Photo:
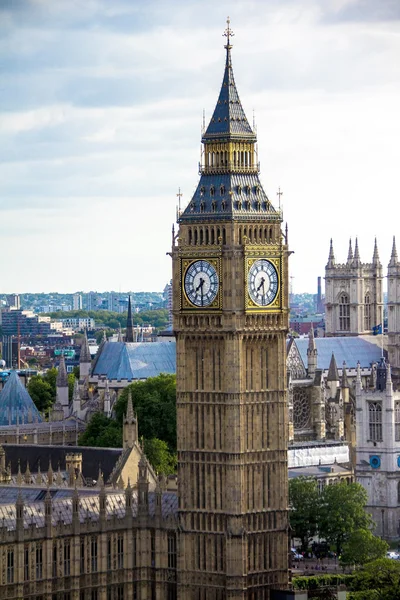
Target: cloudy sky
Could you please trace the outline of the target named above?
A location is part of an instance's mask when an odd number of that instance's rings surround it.
[[[0,292],[102,290],[162,290],[170,275],[171,226],[174,222],[178,188],[182,188],[184,204],[188,203],[197,184],[202,112],[211,117],[219,91],[224,67],[223,31],[228,13],[234,33],[233,63],[237,87],[250,123],[256,116],[262,183],[272,203],[279,186],[292,249],[291,272],[294,292],[315,291],[317,275],[323,275],[332,236],[337,260],[345,261],[349,237],[358,236],[362,261],[371,261],[375,235],[386,268],[394,234],[398,235],[400,251],[400,1],[391,0],[173,0],[0,0]]]

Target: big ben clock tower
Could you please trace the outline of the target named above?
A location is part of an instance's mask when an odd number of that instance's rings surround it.
[[[281,229],[282,214],[272,206],[260,182],[256,150],[256,135],[248,123],[237,92],[231,62],[231,32],[228,19],[225,70],[220,94],[211,120],[202,137],[203,149],[200,181],[191,201],[179,217],[179,232],[173,244],[173,311],[177,350],[178,482],[179,488],[180,537],[178,594],[180,600],[269,600],[271,588],[286,588],[288,573],[287,425],[285,348],[288,325],[288,242]]]

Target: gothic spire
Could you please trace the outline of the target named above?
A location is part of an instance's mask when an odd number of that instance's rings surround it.
[[[65,362],[65,358],[63,353],[61,353],[59,366],[57,374],[56,385],[58,387],[68,387],[68,379]]]
[[[375,239],[374,245],[373,260],[373,264],[378,266],[379,264],[380,266],[380,261],[376,236]]]
[[[353,263],[358,264],[356,265],[360,264],[360,257],[358,243],[358,238],[356,238],[355,241],[355,247],[354,252]]]
[[[348,264],[352,262],[353,258],[353,254],[351,238],[350,237],[349,243],[349,247],[347,261]]]
[[[223,35],[226,37],[227,42],[224,46],[226,50],[226,58],[224,74],[221,89],[215,109],[207,129],[203,137],[202,142],[211,141],[222,137],[225,140],[242,139],[252,141],[256,141],[256,136],[251,127],[247,119],[240,101],[234,78],[231,56],[231,38],[234,34],[230,28],[230,21],[228,16],[227,23],[227,27]]]
[[[393,241],[391,257],[390,259],[389,266],[396,266],[398,263],[398,256],[396,246],[395,236],[393,236]]]
[[[335,264],[335,259],[333,247],[333,241],[331,237],[330,243],[330,247],[328,260],[327,267],[333,267]]]
[[[87,333],[85,329],[84,334],[84,335],[81,346],[80,361],[80,363],[90,363],[91,361],[91,356],[88,342]]]
[[[339,376],[335,357],[333,351],[330,363],[329,368],[327,379],[328,383],[330,381],[339,381]]]
[[[129,389],[128,396],[127,408],[126,417],[126,422],[130,424],[134,422],[134,414],[131,389],[130,391]]]
[[[134,342],[133,322],[132,319],[131,301],[131,297],[129,295],[128,306],[127,323],[125,341],[128,342]]]
[[[342,378],[341,385],[342,389],[351,387],[349,385],[346,368],[346,364],[344,360],[343,365],[342,374]]]

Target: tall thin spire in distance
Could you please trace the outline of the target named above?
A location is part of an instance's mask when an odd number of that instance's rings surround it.
[[[360,257],[358,243],[358,239],[356,236],[355,243],[355,247],[354,252],[353,263],[358,264],[360,264]]]
[[[398,263],[398,257],[396,245],[395,236],[393,236],[393,242],[391,256],[389,264],[389,266],[396,266]]]
[[[57,387],[68,387],[68,379],[65,362],[65,358],[63,352],[62,352],[60,356],[60,361],[58,371],[57,373],[56,384]]]
[[[375,237],[374,247],[373,258],[373,264],[379,266],[380,264],[380,260],[377,243],[377,238]]]
[[[91,361],[91,356],[88,342],[87,333],[86,329],[85,328],[84,334],[83,341],[82,339],[80,358],[80,363],[90,363]]]
[[[134,342],[133,320],[132,319],[131,301],[131,297],[129,295],[128,306],[127,323],[125,341],[128,342]]]
[[[333,241],[331,237],[330,243],[330,247],[328,260],[327,267],[331,267],[335,266],[335,259],[333,247]]]
[[[348,264],[352,262],[353,258],[352,242],[350,237],[349,243],[349,247],[347,261]]]

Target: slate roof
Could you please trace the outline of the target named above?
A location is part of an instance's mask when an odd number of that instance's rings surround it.
[[[55,527],[60,523],[67,525],[72,523],[72,496],[63,498],[56,498],[52,503],[52,523]],[[95,522],[99,520],[99,496],[82,495],[79,491],[79,522],[91,521]],[[45,505],[44,501],[28,503],[24,507],[24,528],[26,529],[34,525],[39,528],[43,528],[45,524]],[[118,492],[107,493],[106,510],[106,517],[108,521],[114,518],[123,518],[125,514],[125,492]],[[162,495],[161,506],[163,518],[177,519],[178,503],[176,492],[164,492]],[[0,505],[0,525],[14,531],[16,527],[16,512],[15,501]],[[149,516],[155,516],[155,492],[149,492]],[[132,516],[137,517],[137,493],[133,490],[132,497]],[[54,489],[50,489],[51,495]]]
[[[169,373],[174,374],[176,371],[176,352],[175,343],[151,342],[123,343],[125,342],[106,342],[103,347],[100,355],[96,361],[92,374],[98,376],[104,376],[109,380],[126,380],[130,381],[138,379],[143,379],[156,376],[162,373]]]
[[[9,444],[2,444],[6,455],[6,465],[11,464],[11,475],[17,474],[19,465],[23,474],[25,471],[28,460],[31,473],[37,473],[39,464],[42,473],[46,472],[49,466],[49,461],[51,461],[53,471],[57,472],[59,466],[61,471],[66,471],[66,462],[65,458],[68,453],[82,453],[82,474],[85,479],[97,480],[100,467],[102,469],[104,481],[107,482],[115,465],[122,454],[124,450],[120,448],[99,448],[79,446],[65,446],[33,445],[23,444],[19,445]]]
[[[272,206],[261,184],[258,173],[236,173],[202,174],[196,190],[191,201],[180,217],[179,221],[183,222],[187,220],[205,222],[219,220],[229,221],[233,219],[238,220],[259,221],[264,218],[266,222],[275,221],[282,222],[281,212]]]
[[[42,422],[42,418],[28,392],[22,383],[16,371],[11,371],[8,379],[4,387],[0,393],[0,426],[16,425],[18,416],[18,423],[21,424],[35,421]]]
[[[333,352],[337,365],[341,366],[345,361],[347,369],[354,369],[357,365],[357,361],[360,361],[361,368],[369,368],[372,362],[379,362],[381,355],[381,350],[380,346],[363,337],[328,337],[324,338],[315,338],[315,342],[317,350],[317,369],[328,370]],[[307,365],[307,357],[308,337],[306,338],[296,338],[294,341],[299,351],[304,364]]]
[[[256,141],[256,136],[249,124],[240,101],[234,78],[231,57],[230,46],[227,46],[226,60],[224,74],[220,92],[214,112],[208,127],[203,137],[203,141],[210,141],[217,138],[235,139],[236,138],[247,140]]]

